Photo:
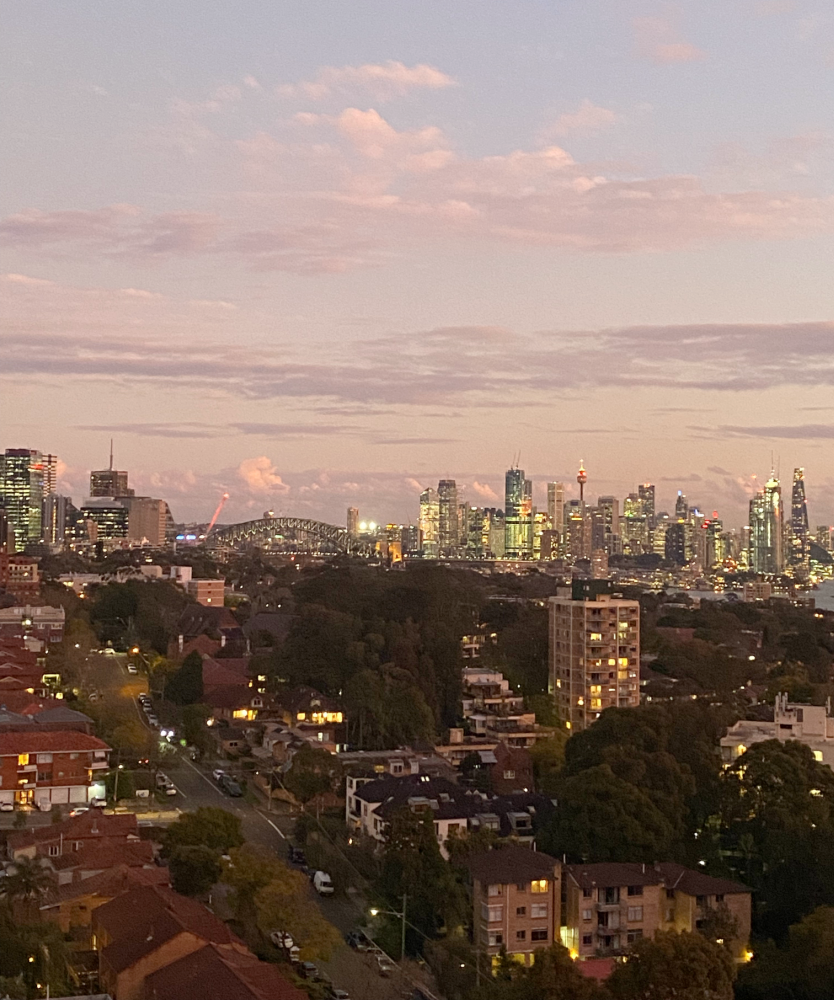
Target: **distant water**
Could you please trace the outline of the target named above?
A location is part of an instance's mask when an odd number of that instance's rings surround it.
[[[818,586],[818,589],[810,591],[808,596],[814,598],[816,606],[824,610],[834,611],[834,579],[822,581]]]

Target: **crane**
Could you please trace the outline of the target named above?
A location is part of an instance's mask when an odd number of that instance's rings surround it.
[[[205,535],[206,539],[216,523],[221,512],[226,502],[229,498],[229,493],[224,493],[221,498],[212,518]]]

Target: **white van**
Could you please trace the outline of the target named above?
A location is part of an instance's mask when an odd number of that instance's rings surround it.
[[[329,896],[334,894],[334,887],[329,874],[319,870],[314,873],[313,880],[313,886],[319,894]]]

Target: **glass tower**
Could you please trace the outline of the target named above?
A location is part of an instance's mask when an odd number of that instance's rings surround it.
[[[27,544],[40,542],[42,531],[42,505],[44,489],[44,468],[42,455],[39,451],[27,449],[7,449],[4,453],[0,478],[0,493],[7,516],[8,523],[14,533],[15,550],[22,551]]]

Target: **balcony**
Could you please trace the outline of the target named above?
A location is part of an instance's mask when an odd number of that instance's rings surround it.
[[[105,760],[93,760],[88,766],[90,770],[97,770],[106,769],[109,767],[109,763]]]
[[[23,765],[18,767],[18,773],[27,773],[36,772],[37,768],[37,764],[29,764],[27,765]]]

